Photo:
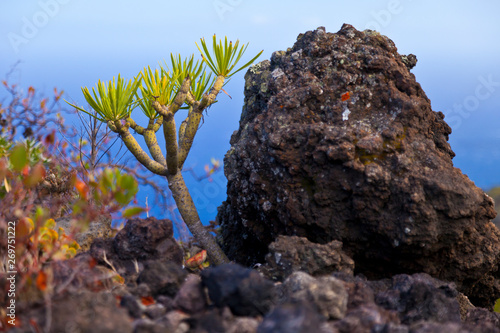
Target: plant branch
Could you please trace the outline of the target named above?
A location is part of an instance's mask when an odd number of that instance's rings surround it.
[[[177,174],[167,176],[169,186],[180,213],[184,221],[195,238],[208,253],[210,262],[215,265],[219,265],[230,261],[216,242],[214,237],[210,233],[203,225],[200,220],[199,216],[193,201],[188,191],[181,172],[175,173]]]
[[[189,114],[187,121],[185,125],[184,134],[180,143],[179,152],[179,168],[181,169],[187,157],[192,145],[194,138],[199,127],[200,122],[202,117],[202,114],[193,110]]]
[[[146,129],[143,135],[147,146],[154,160],[164,166],[168,165],[166,160],[163,154],[157,141],[156,135],[154,131],[152,130]]]
[[[177,112],[184,103],[189,92],[191,80],[188,74],[185,79],[184,79],[180,88],[178,92],[171,105],[171,111],[174,115]]]
[[[163,126],[164,133],[167,153],[167,164],[168,170],[170,174],[176,174],[178,171],[178,152],[176,132],[176,128],[174,116],[171,112],[167,117],[164,117]]]
[[[153,173],[166,176],[169,173],[166,167],[154,160],[149,157],[140,146],[135,139],[131,134],[126,126],[122,125],[119,121],[114,121],[113,125],[119,132],[120,136],[128,149],[140,163]]]
[[[225,81],[225,77],[221,75],[218,75],[209,93],[204,95],[198,107],[198,112],[201,112],[200,113],[207,107],[214,103],[216,98],[223,86]]]

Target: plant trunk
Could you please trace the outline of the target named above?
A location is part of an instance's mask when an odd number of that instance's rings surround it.
[[[220,247],[213,236],[202,224],[193,201],[185,184],[181,171],[180,171],[173,175],[171,174],[167,176],[169,188],[171,190],[178,209],[184,221],[195,238],[207,252],[211,264],[216,265],[224,264],[230,262]]]

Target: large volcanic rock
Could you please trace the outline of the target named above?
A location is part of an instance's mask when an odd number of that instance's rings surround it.
[[[444,122],[442,113],[432,111],[430,101],[409,70],[415,63],[415,56],[401,56],[390,39],[371,30],[361,32],[345,24],[337,34],[327,33],[321,28],[300,35],[293,48],[274,53],[270,61],[264,61],[250,68],[246,75],[245,100],[239,129],[231,139],[231,147],[225,158],[225,173],[228,179],[228,198],[219,209],[218,220],[220,224],[223,246],[230,259],[246,265],[263,262],[269,246],[280,235],[305,237],[311,242],[325,244],[337,239],[343,243],[343,251],[354,259],[356,271],[372,278],[388,277],[401,273],[425,272],[444,280],[456,282],[459,289],[478,304],[490,305],[493,299],[500,297],[497,275],[500,247],[500,231],[489,221],[496,216],[492,200],[452,164],[454,154],[447,141],[452,129]]]

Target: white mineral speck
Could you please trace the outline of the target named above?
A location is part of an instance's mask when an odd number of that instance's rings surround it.
[[[291,54],[291,56],[293,60],[297,60],[300,56],[301,57],[303,50],[301,49]]]
[[[271,72],[271,77],[275,79],[280,77],[285,74],[282,69],[278,68],[277,68]]]
[[[348,120],[349,116],[350,112],[351,113],[349,109],[347,107],[344,112],[342,114],[342,120],[344,121]]]
[[[281,259],[281,256],[283,256],[279,253],[275,253],[275,260],[276,264],[280,264],[279,263]]]

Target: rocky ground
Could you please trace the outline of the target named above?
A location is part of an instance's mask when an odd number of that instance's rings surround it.
[[[303,240],[291,239],[299,245],[296,253],[290,253],[282,259],[291,267],[290,271],[276,270],[276,266],[264,264],[254,270],[234,263],[193,272],[182,267],[182,252],[172,237],[170,220],[133,219],[113,238],[95,240],[89,250],[68,261],[53,264],[55,286],[52,298],[49,303],[42,297],[32,294],[20,303],[19,326],[10,332],[41,332],[46,328],[53,332],[284,332],[500,332],[500,315],[472,305],[465,296],[457,291],[454,284],[438,280],[424,273],[394,275],[391,279],[369,280],[361,275],[352,275],[353,261],[323,254],[330,248],[335,251],[335,243],[309,250],[308,267],[302,267],[306,254]],[[333,265],[342,270],[327,274],[321,274],[332,270]],[[124,280],[116,279],[118,273]]]
[[[228,198],[219,209],[220,243],[233,263],[216,267],[188,269],[184,265],[183,251],[173,237],[171,220],[131,219],[114,237],[87,239],[88,249],[70,260],[55,262],[50,265],[51,283],[44,294],[35,287],[18,296],[18,325],[11,332],[366,332],[393,333],[420,332],[500,332],[500,314],[492,311],[496,299],[500,298],[500,231],[491,221],[496,215],[493,200],[452,165],[454,154],[447,141],[451,131],[442,113],[433,111],[429,100],[410,71],[416,63],[416,56],[400,55],[391,39],[372,31],[359,31],[345,24],[338,33],[328,33],[322,28],[301,34],[294,46],[250,68],[246,75],[245,100],[239,129],[234,133],[224,166],[228,182]],[[100,230],[98,235],[109,236],[108,232]],[[0,286],[7,285],[3,276]]]

